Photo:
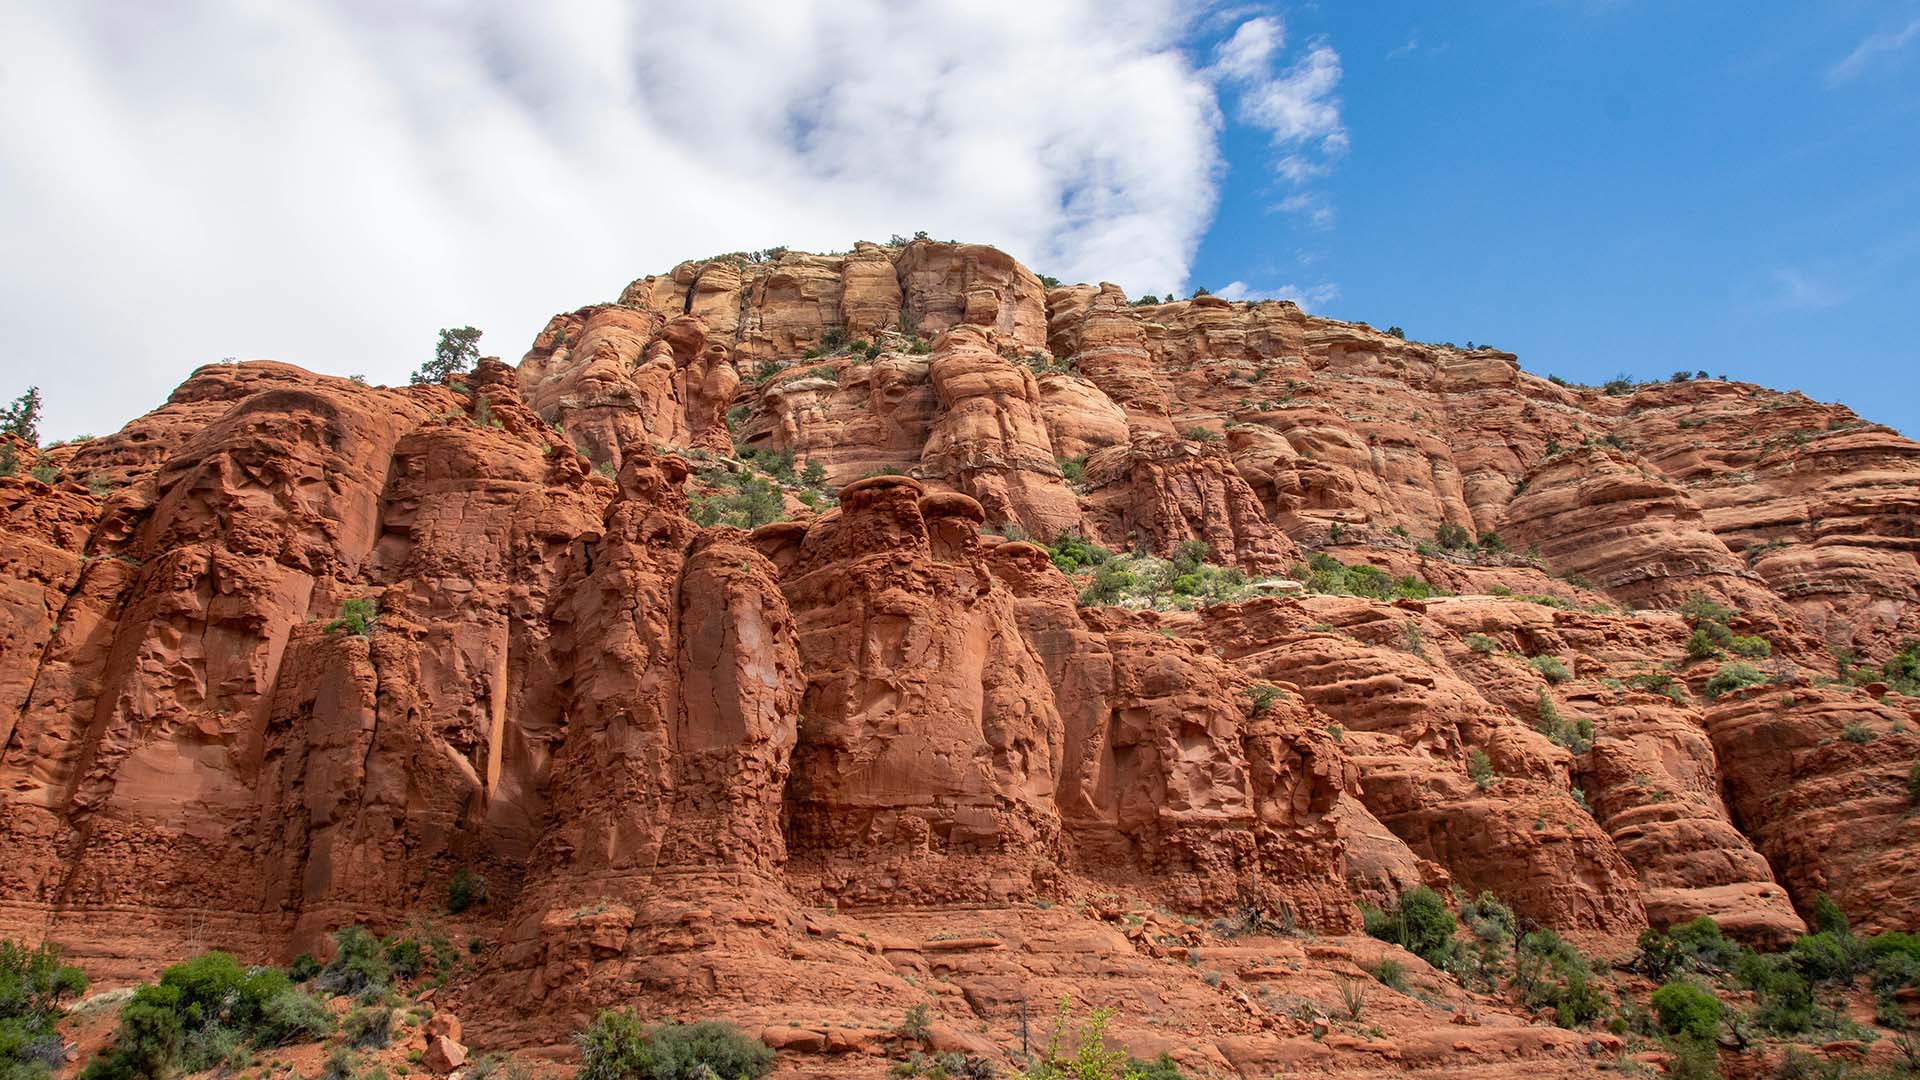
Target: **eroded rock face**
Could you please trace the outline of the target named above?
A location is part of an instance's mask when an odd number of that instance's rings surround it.
[[[1242,607],[1209,615],[1207,633],[1236,665],[1267,679],[1298,687],[1306,702],[1340,728],[1340,745],[1360,771],[1359,801],[1415,858],[1386,860],[1438,868],[1430,885],[1458,884],[1472,895],[1486,888],[1507,899],[1517,912],[1553,925],[1611,932],[1644,923],[1639,883],[1611,841],[1570,798],[1564,754],[1509,712],[1494,705],[1426,652],[1438,631],[1413,608],[1383,610],[1361,602],[1319,601],[1283,613]],[[1469,775],[1469,757],[1483,753],[1500,776],[1491,783],[1476,783]]]
[[[1038,384],[1029,370],[992,352],[990,335],[962,325],[942,337],[930,359],[929,374],[942,408],[929,433],[920,460],[922,474],[943,479],[980,502],[990,522],[1014,522],[1043,541],[1080,527],[1079,503],[1063,483],[1044,421]]]
[[[1606,592],[1636,604],[1673,607],[1695,593],[1730,602],[1741,609],[1773,607],[1777,602],[1709,527],[1697,506],[1682,489],[1617,453],[1598,449],[1561,455],[1527,477],[1527,491],[1508,505],[1503,526],[1512,542],[1536,545],[1554,564],[1585,576]]]
[[[919,902],[1016,899],[1030,894],[1056,843],[1058,828],[1053,761],[1061,727],[1037,661],[1017,632],[1011,594],[997,585],[978,552],[979,506],[959,496],[928,496],[908,477],[877,477],[843,488],[840,510],[806,531],[782,576],[798,624],[802,662],[811,673],[788,805],[796,856],[817,865],[818,889],[842,901],[864,903],[912,897]]]
[[[1745,691],[1707,711],[1707,730],[1722,761],[1732,807],[1804,911],[1810,908],[1815,893],[1828,892],[1865,931],[1912,927],[1920,916],[1920,884],[1911,871],[1920,852],[1906,781],[1920,753],[1911,697],[1903,708],[1882,704],[1861,691],[1804,687],[1768,687]]]
[[[1281,572],[1296,563],[1299,551],[1288,537],[1270,523],[1264,508],[1225,452],[1211,445],[1148,437],[1128,445],[1100,451],[1090,457],[1087,466],[1089,492],[1085,514],[1087,535],[1120,550],[1142,547],[1156,551],[1170,551],[1187,541],[1205,541],[1216,559],[1258,573]]]
[[[778,251],[687,263],[549,323],[516,368],[491,359],[447,385],[380,389],[268,362],[200,368],[159,408],[110,436],[43,450],[14,444],[0,508],[0,934],[60,940],[97,976],[117,980],[210,944],[281,960],[353,921],[387,929],[441,908],[456,870],[484,874],[490,899],[457,925],[488,944],[459,1008],[504,1045],[556,1042],[608,1004],[742,1019],[785,1050],[878,1069],[900,1015],[938,985],[936,1043],[994,1057],[1035,1004],[1061,996],[1142,1005],[1129,1042],[1223,1074],[1375,1066],[1372,1054],[1439,1070],[1475,1039],[1538,1075],[1588,1068],[1579,1039],[1482,1008],[1443,975],[1413,968],[1430,1004],[1381,1011],[1382,1040],[1347,1046],[1294,1014],[1390,947],[1367,938],[1203,940],[1201,920],[1352,934],[1360,911],[1417,885],[1494,892],[1531,920],[1624,950],[1640,928],[1706,915],[1757,944],[1787,941],[1820,891],[1870,930],[1920,921],[1907,774],[1920,750],[1913,698],[1835,684],[1831,646],[1882,662],[1920,629],[1914,526],[1920,446],[1803,398],[1708,379],[1607,394],[1528,376],[1510,354],[1419,344],[1274,304],[1205,298],[1135,308],[1115,285],[1053,287],[993,248],[917,241],[823,256]],[[1042,544],[1072,532],[1109,548],[1168,554],[1196,540],[1270,595],[1191,611],[1089,608]],[[1723,605],[1766,685],[1707,699],[1722,658],[1692,659],[1679,603],[1698,593]],[[749,531],[693,521],[752,452],[780,477],[787,519]],[[1304,594],[1290,576],[1313,552],[1425,583],[1426,600]],[[1431,545],[1442,523],[1486,539],[1468,552]]]

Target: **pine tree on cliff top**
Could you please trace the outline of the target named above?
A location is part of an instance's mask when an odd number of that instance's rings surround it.
[[[482,332],[470,326],[440,330],[434,359],[424,364],[412,374],[411,382],[415,384],[436,384],[444,382],[449,376],[470,370],[479,357],[477,344]]]
[[[38,424],[42,405],[40,390],[36,385],[19,397],[9,406],[0,410],[0,432],[16,436],[32,446],[38,446],[39,440]]]

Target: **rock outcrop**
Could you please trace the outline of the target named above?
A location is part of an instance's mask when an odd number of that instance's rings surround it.
[[[1823,892],[1868,930],[1920,923],[1911,791],[1920,700],[1834,662],[1884,664],[1920,635],[1920,446],[1806,398],[1712,379],[1603,391],[1536,379],[1508,353],[1422,344],[1272,302],[1183,301],[1135,307],[1115,285],[1054,287],[989,247],[918,240],[825,256],[778,251],[689,262],[547,324],[516,368],[491,359],[441,385],[379,388],[266,361],[200,368],[162,406],[112,435],[43,450],[9,442],[0,508],[0,936],[50,937],[108,982],[209,945],[282,961],[355,921],[386,929],[441,908],[456,873],[488,880],[486,904],[453,918],[481,947],[454,1004],[499,1046],[553,1044],[609,1003],[739,1020],[811,1075],[880,1075],[902,1013],[932,1002],[931,1045],[996,1058],[1061,995],[1129,1006],[1128,1043],[1225,1076],[1293,1069],[1458,1069],[1489,1053],[1538,1075],[1578,1075],[1619,1040],[1533,1025],[1359,930],[1361,911],[1417,886],[1498,895],[1524,917],[1600,949],[1626,950],[1640,929],[1709,915],[1743,941],[1784,944]],[[1159,582],[1180,603],[1083,605],[1080,545],[1199,560],[1242,592],[1202,605],[1191,582]],[[1337,982],[1392,955],[1420,990],[1377,1005],[1378,1040],[1329,1031]],[[1753,670],[1727,679],[1695,627],[1722,619]],[[468,1054],[457,1028],[433,1031],[429,1067],[456,1070]]]

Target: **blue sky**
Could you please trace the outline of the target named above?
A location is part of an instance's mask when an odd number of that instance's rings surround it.
[[[1308,291],[1321,314],[1402,326],[1414,339],[1485,342],[1516,353],[1526,369],[1596,384],[1622,371],[1644,379],[1696,368],[1843,402],[1867,418],[1920,434],[1920,3],[1619,3],[1329,4],[1282,7],[1290,47],[1322,35],[1341,57],[1340,103],[1348,144],[1319,177],[1298,185],[1275,177],[1267,132],[1240,122],[1227,94],[1219,211],[1196,252],[1194,283]],[[1305,192],[1329,221],[1274,207]]]
[[[1157,293],[1203,284],[1228,297],[1287,296],[1320,313],[1513,350],[1531,370],[1587,381],[1705,369],[1845,402],[1866,416],[1920,435],[1914,340],[1920,259],[1920,0],[1802,4],[1621,0],[1317,3],[1234,0],[827,0],[692,5],[676,0],[415,0],[373,5],[323,0],[185,0],[161,6],[15,0],[0,7],[0,234],[0,401],[40,384],[48,439],[109,431],[159,402],[197,366],[229,357],[279,359],[321,372],[403,383],[447,325],[482,328],[482,351],[516,360],[551,314],[613,297],[628,280],[711,254],[781,245],[821,252],[916,231],[998,245],[1045,274]]]

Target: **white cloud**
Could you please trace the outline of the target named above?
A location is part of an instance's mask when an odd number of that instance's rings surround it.
[[[1297,192],[1282,199],[1274,208],[1280,212],[1298,216],[1315,229],[1328,229],[1334,224],[1335,211],[1321,195],[1310,192]]]
[[[1386,53],[1386,58],[1390,60],[1404,58],[1413,54],[1419,50],[1420,46],[1417,36],[1410,36],[1403,44],[1392,49]]]
[[[1844,302],[1845,297],[1835,288],[1807,273],[1793,268],[1780,268],[1773,273],[1774,281],[1777,288],[1776,302],[1785,307],[1812,310],[1832,307]]]
[[[1314,38],[1288,67],[1276,72],[1273,67],[1286,45],[1285,25],[1274,16],[1245,19],[1216,49],[1212,71],[1235,100],[1234,116],[1242,122],[1266,133],[1273,147],[1271,167],[1281,182],[1294,188],[1272,205],[1273,210],[1298,217],[1305,226],[1321,231],[1333,227],[1336,209],[1324,194],[1303,187],[1331,173],[1332,163],[1350,147],[1338,94],[1342,73],[1340,54],[1323,38]],[[1230,286],[1247,299],[1288,299],[1319,305],[1337,297],[1337,287],[1325,284],[1303,290],[1293,285],[1262,291],[1237,281]]]
[[[1277,78],[1264,72],[1285,39],[1280,25],[1236,30],[1231,75],[1204,71],[1170,43],[1187,40],[1188,16],[1173,0],[945,3],[934,0],[793,0],[780,4],[670,4],[662,0],[576,0],[566,4],[193,0],[160,5],[29,0],[0,6],[0,229],[9,253],[0,272],[0,399],[35,381],[47,392],[49,437],[111,429],[160,400],[193,366],[229,355],[275,357],[320,370],[398,382],[428,354],[438,326],[471,323],[486,331],[483,349],[515,360],[550,313],[613,296],[628,279],[704,253],[782,244],[823,250],[913,230],[998,243],[1039,270],[1069,279],[1120,280],[1157,290],[1181,287],[1216,200],[1219,77],[1234,80],[1248,114],[1301,154],[1345,143],[1337,108],[1338,58],[1322,43]]]
[[[1235,280],[1217,291],[1216,295],[1231,301],[1289,300],[1297,304],[1304,310],[1313,311],[1338,298],[1339,292],[1337,285],[1324,282],[1305,287],[1289,284],[1273,289],[1253,289],[1244,282]]]
[[[1327,175],[1331,170],[1331,166],[1324,161],[1312,159],[1300,154],[1287,154],[1276,159],[1274,163],[1275,170],[1282,178],[1295,183],[1301,183]]]
[[[1336,155],[1346,150],[1349,138],[1342,119],[1338,89],[1342,73],[1340,56],[1327,41],[1317,39],[1309,45],[1306,54],[1279,75],[1269,75],[1264,67],[1249,76],[1228,70],[1229,78],[1241,84],[1237,111],[1244,121],[1267,131],[1278,148],[1316,147],[1325,154]],[[1239,40],[1248,23],[1228,43]]]
[[[1845,57],[1828,70],[1826,79],[1828,86],[1834,86],[1852,80],[1879,57],[1899,51],[1920,36],[1920,17],[1916,17],[1900,29],[1875,33],[1868,36]]]
[[[1217,46],[1214,72],[1222,77],[1240,80],[1260,79],[1267,76],[1270,58],[1285,42],[1284,25],[1275,17],[1263,16],[1249,19],[1239,25],[1231,36]]]

